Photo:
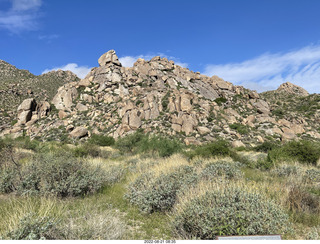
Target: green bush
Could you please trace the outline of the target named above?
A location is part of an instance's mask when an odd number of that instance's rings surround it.
[[[276,148],[280,146],[278,145],[280,144],[269,141],[266,141],[261,144],[255,147],[254,150],[258,152],[263,152],[267,153],[271,150]]]
[[[227,101],[227,99],[223,97],[220,97],[214,100],[220,107],[224,102],[225,104]]]
[[[41,154],[33,159],[33,161],[21,167],[10,166],[6,170],[2,170],[0,174],[0,192],[5,193],[16,192],[23,195],[37,194],[48,195],[52,195],[60,197],[72,197],[84,195],[98,191],[107,180],[107,178],[103,171],[98,167],[94,167],[90,165],[84,160],[75,158],[70,154],[61,152],[58,154]]]
[[[89,143],[94,144],[100,146],[111,146],[115,144],[115,141],[113,137],[101,135],[93,134],[89,140],[88,141]]]
[[[261,197],[257,194],[251,193],[239,188],[227,188],[223,190],[212,190],[201,196],[193,199],[184,206],[182,210],[174,214],[173,223],[175,230],[180,237],[188,238],[213,239],[219,235],[255,235],[278,234],[283,234],[288,231],[289,217],[274,203]]]
[[[192,151],[186,153],[189,158],[194,158],[192,157],[198,156],[206,158],[217,156],[230,156],[231,152],[229,143],[223,140],[219,140],[214,142],[213,142],[203,145],[196,147],[196,149]]]
[[[201,177],[207,180],[212,180],[220,176],[222,176],[228,179],[237,179],[241,178],[243,174],[239,167],[239,166],[234,163],[224,162],[213,162],[215,163],[210,163],[206,165],[201,173]]]
[[[243,135],[244,134],[248,134],[248,130],[247,126],[237,123],[233,123],[235,124],[230,124],[229,127],[234,130],[238,132],[238,133]]]
[[[140,131],[137,131],[134,133],[118,139],[115,144],[115,147],[122,153],[133,153],[135,149],[136,149],[139,142],[140,142],[148,136],[144,134]]]
[[[83,143],[72,150],[75,157],[86,157],[88,156],[97,157],[101,155],[101,151],[99,147],[93,144],[89,143]]]
[[[48,240],[63,239],[62,231],[57,228],[57,222],[51,217],[41,217],[35,216],[32,214],[30,214],[21,219],[17,227],[13,230],[5,234],[1,239],[22,240]]]
[[[17,182],[18,178],[18,173],[16,169],[12,167],[1,167],[0,170],[0,193],[10,193],[15,191],[16,189]]]
[[[33,162],[40,175],[41,181],[40,186],[41,184],[40,192],[43,194],[50,194],[61,197],[69,197],[80,196],[95,192],[101,188],[104,182],[104,178],[102,170],[98,167],[92,167],[85,161],[74,158],[70,155],[67,154],[63,155],[41,155],[37,160]]]
[[[162,174],[155,179],[154,180],[153,175],[149,174],[145,174],[140,176],[137,180],[130,185],[128,192],[126,196],[130,201],[131,203],[135,204],[144,212],[151,213],[157,211],[166,211],[171,209],[176,202],[178,193],[183,191],[192,185],[196,184],[197,180],[197,175],[193,167],[187,166],[181,166],[171,173],[167,174]]]
[[[268,152],[268,160],[272,162],[277,162],[281,160],[296,160],[302,163],[306,163],[316,165],[318,160],[320,156],[320,148],[319,144],[309,141],[301,140],[303,141],[292,141],[287,143],[280,147],[275,148]]]
[[[115,145],[117,149],[119,149],[121,153],[148,153],[155,154],[161,157],[167,157],[177,152],[180,152],[182,148],[182,144],[176,140],[161,136],[154,136],[156,135],[151,136],[147,134],[143,134],[142,132],[138,131],[133,134],[131,134],[117,140]]]
[[[149,136],[151,137],[146,137],[140,142],[138,146],[139,146],[138,151],[144,153],[148,153],[157,154],[161,157],[167,157],[172,155],[173,154],[181,151],[182,147],[181,143],[176,140],[175,140],[160,136]]]

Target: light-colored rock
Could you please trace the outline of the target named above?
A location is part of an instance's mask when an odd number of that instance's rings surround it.
[[[231,144],[232,147],[235,148],[241,147],[245,147],[245,144],[242,142],[238,140],[237,141],[233,141]]]
[[[34,111],[36,107],[36,101],[32,98],[28,98],[30,99],[25,99],[19,106],[17,110],[18,112],[18,113],[22,111],[27,111],[29,110]]]
[[[88,109],[88,107],[87,106],[80,103],[78,103],[76,107],[77,110],[81,112],[87,111]]]
[[[212,131],[208,128],[203,126],[199,126],[198,128],[197,126],[197,130],[200,134],[201,135],[207,134],[211,132]]]
[[[194,127],[197,123],[194,118],[190,115],[184,114],[182,117],[183,122],[182,125],[182,131],[186,133],[186,135],[188,135],[192,133],[193,133],[194,129]]]
[[[293,130],[290,129],[286,127],[283,127],[282,130],[283,131],[282,135],[282,139],[283,141],[292,140],[296,138],[296,136]]]
[[[27,110],[25,111],[21,111],[18,115],[18,124],[24,124],[31,120],[32,115],[32,111],[31,110]]]
[[[80,138],[88,136],[88,130],[86,128],[82,127],[76,127],[74,130],[73,129],[69,135],[69,137],[76,139],[80,139]]]
[[[138,114],[139,112],[136,110],[132,110],[129,115],[129,124],[130,128],[135,129],[133,130],[140,128],[140,127],[142,123],[140,118]]]
[[[308,96],[309,94],[306,90],[299,86],[293,84],[289,82],[288,82],[281,84],[277,90],[275,91],[280,92],[287,94],[293,94],[297,96]]]
[[[172,124],[171,127],[174,131],[179,132],[181,132],[182,126],[179,124]]]
[[[100,66],[105,66],[109,64],[113,64],[119,66],[121,66],[121,63],[120,63],[118,58],[114,50],[111,50],[101,56],[98,61],[98,62]]]
[[[71,106],[73,105],[73,101],[78,95],[77,89],[74,87],[64,87],[64,86],[59,88],[57,93],[54,97],[52,101],[52,102],[57,109],[62,110],[70,110]]]
[[[192,106],[190,100],[190,96],[186,94],[182,94],[181,97],[181,103],[180,105],[181,111],[187,111],[187,112],[191,110],[192,108]]]
[[[305,131],[302,125],[293,124],[290,128],[295,134],[301,134],[305,132]]]
[[[185,144],[188,145],[201,145],[201,141],[200,143],[196,138],[192,137],[188,137],[184,139]]]
[[[63,119],[67,117],[67,115],[68,117],[70,113],[67,112],[63,110],[60,110],[58,114],[59,118],[59,119]]]
[[[264,141],[264,140],[261,136],[257,136],[257,141],[261,143],[265,142]]]
[[[265,101],[261,99],[257,99],[257,100],[255,103],[252,99],[251,101],[252,105],[256,108],[259,113],[269,114],[268,113],[270,112],[270,108],[268,103]]]

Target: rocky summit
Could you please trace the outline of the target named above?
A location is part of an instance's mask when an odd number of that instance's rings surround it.
[[[16,111],[17,123],[1,131],[1,136],[8,135],[16,137],[24,134],[34,138],[45,140],[85,140],[94,134],[108,135],[117,138],[141,130],[146,133],[161,134],[181,139],[187,144],[200,144],[221,138],[231,141],[232,145],[236,147],[261,143],[270,138],[277,140],[291,140],[301,137],[320,139],[319,128],[320,100],[318,94],[309,95],[304,89],[288,82],[280,86],[278,90],[261,94],[243,87],[234,85],[217,76],[209,77],[179,66],[165,58],[155,57],[148,61],[139,58],[131,68],[122,67],[114,49],[104,54],[98,59],[99,67],[93,68],[84,79],[64,83],[56,92],[50,101],[44,101],[38,98],[30,97],[22,102]],[[302,105],[309,106],[308,109],[303,109]]]

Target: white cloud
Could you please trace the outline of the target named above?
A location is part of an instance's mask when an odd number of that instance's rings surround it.
[[[12,33],[18,33],[24,30],[31,30],[36,29],[38,24],[37,20],[39,17],[39,10],[42,4],[42,0],[10,0],[12,4],[11,8],[5,11],[0,11],[0,28],[9,30]]]
[[[189,65],[187,63],[183,63],[177,58],[170,56],[168,56],[162,53],[158,53],[155,55],[144,55],[132,56],[128,56],[120,57],[119,60],[122,65],[122,66],[127,67],[132,67],[133,65],[137,60],[137,59],[141,58],[146,60],[150,60],[151,59],[155,56],[160,56],[163,58],[167,58],[168,60],[172,60],[176,63],[175,64],[185,68]]]
[[[78,77],[82,79],[90,72],[91,68],[90,68],[87,66],[78,66],[78,64],[74,63],[70,63],[68,64],[60,67],[56,67],[52,69],[47,69],[42,72],[42,74],[43,74],[47,73],[51,71],[55,71],[60,69],[61,70],[67,71],[68,70],[72,72],[78,76]]]
[[[12,10],[15,11],[24,11],[38,9],[41,5],[42,4],[42,0],[12,0]]]
[[[320,93],[320,45],[313,45],[285,53],[279,53],[273,54],[267,53],[255,58],[238,63],[233,63],[217,65],[207,65],[205,69],[205,74],[209,76],[216,75],[235,84],[244,86],[248,88],[255,89],[260,92],[277,88],[283,82],[289,81],[306,89],[311,93]]]

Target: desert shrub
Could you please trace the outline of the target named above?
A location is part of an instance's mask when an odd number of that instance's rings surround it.
[[[231,153],[230,147],[229,143],[223,140],[220,140],[213,142],[203,145],[196,147],[193,151],[187,152],[187,156],[190,158],[192,158],[196,156],[198,156],[206,158],[217,156],[229,156]]]
[[[137,180],[130,185],[128,192],[126,196],[130,201],[131,203],[135,204],[144,212],[166,211],[171,209],[176,202],[178,193],[184,191],[184,190],[197,182],[197,175],[195,172],[193,167],[186,166],[179,167],[171,173],[167,174],[160,174],[155,180],[152,174],[144,174],[140,176]]]
[[[212,180],[220,176],[226,177],[228,179],[232,179],[232,178],[236,179],[241,178],[243,174],[242,173],[239,167],[239,166],[234,163],[226,162],[213,162],[215,163],[210,163],[206,165],[201,173],[201,177],[207,180]]]
[[[146,137],[139,143],[139,147],[138,151],[140,152],[147,153],[157,154],[161,157],[167,157],[172,155],[173,154],[181,151],[182,147],[181,143],[179,141],[165,137],[159,136],[149,136],[151,137]]]
[[[320,181],[320,170],[316,169],[309,169],[308,171],[307,169],[304,175],[304,179],[308,181],[308,182],[319,183]]]
[[[248,130],[247,126],[237,123],[233,123],[235,124],[230,124],[229,127],[234,130],[241,134],[248,134]]]
[[[315,227],[311,227],[313,228],[307,233],[306,239],[309,240],[320,240],[320,231],[317,231],[319,230]]]
[[[55,219],[51,217],[41,217],[37,216],[30,214],[20,219],[19,224],[12,230],[7,232],[1,239],[22,240],[46,240],[63,239],[62,231],[57,228],[57,223]]]
[[[0,170],[0,193],[10,193],[15,191],[16,189],[18,177],[18,173],[16,169],[13,167],[1,167]]]
[[[40,148],[40,141],[34,139],[32,140],[27,136],[22,136],[24,137],[19,137],[15,139],[14,139],[10,142],[16,147],[30,150],[34,151],[38,151]]]
[[[273,174],[279,177],[283,177],[283,176],[287,177],[293,175],[297,175],[299,170],[297,166],[291,165],[282,165],[284,166],[280,166],[276,168],[272,171]]]
[[[277,143],[269,141],[266,141],[261,144],[255,147],[254,150],[258,152],[264,152],[266,153],[273,149],[278,147],[280,145]]]
[[[72,150],[75,157],[85,157],[89,156],[96,157],[100,156],[101,152],[100,148],[97,146],[93,144],[89,143],[84,143],[76,147]]]
[[[215,190],[207,191],[204,195],[194,198],[185,204],[181,210],[176,212],[173,217],[173,225],[177,234],[181,237],[188,238],[213,239],[218,235],[254,235],[277,234],[282,234],[288,231],[289,219],[288,215],[281,210],[276,204],[258,195],[239,188],[226,188],[222,190]]]
[[[314,196],[304,189],[299,186],[295,185],[293,185],[290,189],[288,196],[288,202],[289,208],[293,211],[297,211],[302,212],[307,211],[316,213],[320,213],[320,205],[319,198],[315,196]]]
[[[160,103],[162,103],[163,111],[166,111],[168,107],[169,102],[170,92],[167,92],[165,96],[162,98],[162,102]]]
[[[86,161],[78,159],[67,153],[62,153],[58,154],[41,154],[37,156],[29,163],[21,167],[11,167],[1,171],[0,176],[0,191],[4,193],[9,193],[15,191],[20,194],[24,195],[37,194],[41,194],[45,195],[49,194],[61,197],[78,196],[85,195],[89,193],[95,192],[100,189],[102,185],[106,182],[106,178],[101,168],[89,165]]]
[[[106,184],[111,185],[115,183],[119,182],[124,178],[126,171],[127,170],[123,167],[119,166],[111,166],[104,174],[105,182]]]
[[[93,134],[89,140],[88,141],[89,143],[94,144],[100,146],[111,146],[115,144],[115,141],[113,137],[101,135]]]
[[[133,153],[134,151],[134,149],[136,149],[139,142],[140,142],[148,136],[144,134],[140,131],[137,131],[134,133],[118,139],[115,144],[115,147],[122,153]]]
[[[40,192],[44,194],[50,194],[61,197],[75,196],[79,196],[95,192],[101,188],[104,182],[103,171],[98,167],[91,167],[86,161],[77,159],[67,154],[62,155],[42,155],[33,162],[40,175],[41,181],[41,185]]]
[[[256,168],[263,170],[268,170],[274,167],[275,165],[275,163],[271,161],[268,160],[268,158],[261,158],[257,160],[256,164]]]
[[[115,145],[118,150],[123,153],[150,153],[158,155],[161,157],[167,157],[177,152],[181,151],[182,147],[181,143],[176,140],[161,136],[151,136],[147,134],[143,134],[142,132],[138,131],[133,134],[128,135],[122,138],[118,139]]]
[[[108,209],[102,211],[98,207],[97,210],[91,210],[84,212],[76,217],[72,216],[73,217],[68,218],[68,222],[64,226],[64,234],[66,240],[110,240],[123,239],[127,229],[126,223],[120,219],[119,213],[115,213]]]
[[[214,100],[219,106],[222,105],[222,104],[227,102],[227,99],[223,97],[220,97]]]
[[[282,160],[296,160],[302,163],[306,163],[316,165],[320,155],[319,145],[313,142],[304,140],[302,141],[292,141],[287,143],[280,147],[275,148],[268,152],[268,160],[272,162],[276,162]]]
[[[1,138],[0,139],[0,151],[4,148],[6,144],[5,145],[5,141]]]

